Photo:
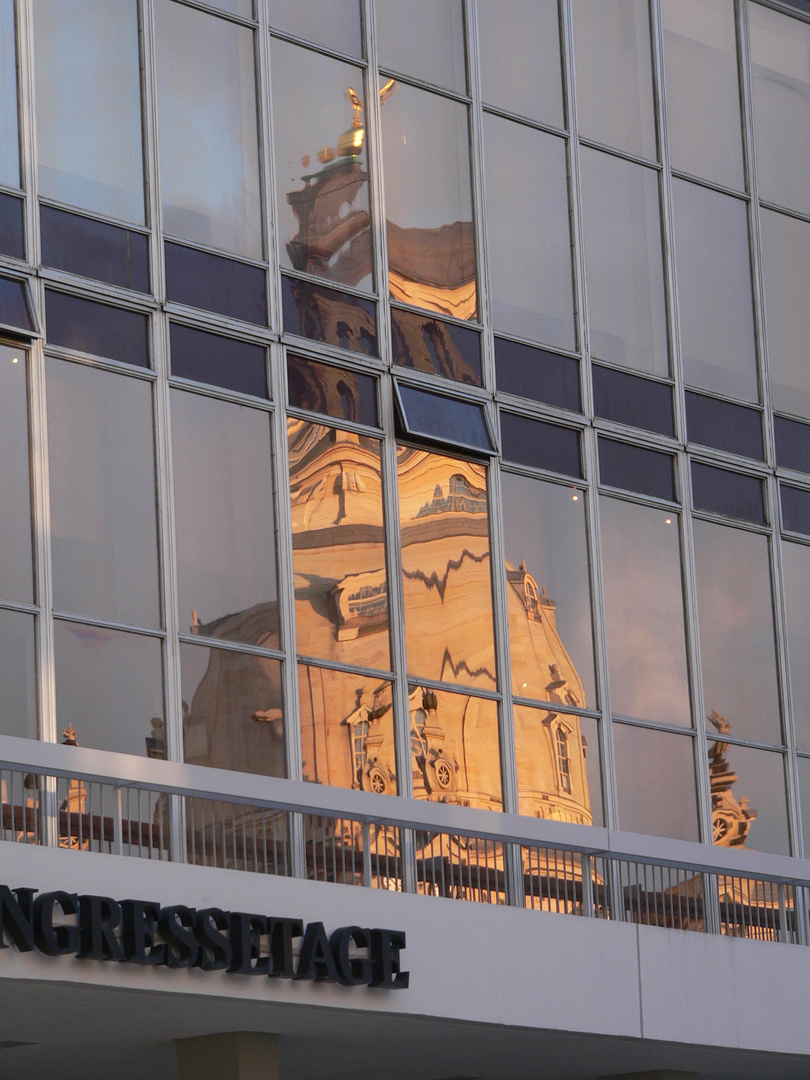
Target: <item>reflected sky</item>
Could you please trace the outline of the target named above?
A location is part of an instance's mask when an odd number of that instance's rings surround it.
[[[152,717],[164,718],[163,694],[162,643],[159,639],[97,627],[56,620],[54,624],[57,726],[59,732],[73,724],[80,746],[145,756],[147,752],[146,740],[152,736]]]
[[[169,0],[161,0],[157,7],[158,81],[162,191],[166,232],[187,240],[257,259],[262,258],[263,251],[257,135],[256,92],[253,31]]]
[[[581,135],[647,159],[656,159],[656,145],[653,97],[649,8],[647,0],[600,0],[599,3],[576,3],[572,4],[576,63],[577,109]]]
[[[50,494],[55,608],[59,610],[132,625],[159,626],[160,619],[154,453],[151,384],[103,370],[47,357],[46,362],[49,432]]]
[[[523,564],[536,583],[538,592],[545,590],[554,608],[547,607],[545,618],[552,618],[557,634],[551,636],[562,646],[561,656],[545,656],[546,672],[538,672],[539,658],[533,649],[528,655],[523,647],[529,631],[523,626],[513,628],[510,619],[510,642],[514,693],[519,696],[549,699],[546,684],[550,682],[548,664],[558,662],[573,669],[567,677],[581,686],[577,705],[594,707],[595,701],[592,631],[585,524],[585,493],[579,488],[553,484],[504,471],[502,479],[507,577]]]
[[[361,17],[359,0],[308,0],[305,4],[296,0],[269,0],[269,20],[272,27],[296,36],[318,43],[336,51],[361,56]]]
[[[376,0],[375,9],[380,67],[409,75],[462,94],[466,93],[467,85],[464,54],[464,23],[462,3],[458,0],[443,0],[442,4],[431,0],[409,0],[406,5],[399,0]]]
[[[810,215],[810,170],[806,167],[810,148],[810,26],[798,19],[791,18],[758,4],[747,4],[750,31],[752,82],[758,184],[761,198]]]
[[[27,406],[27,354],[21,349],[0,345],[0,489],[3,493],[3,511],[0,515],[0,551],[4,552],[0,565],[0,598],[14,602],[30,603],[33,599],[31,513]]]
[[[781,742],[780,708],[777,690],[771,589],[767,537],[700,520],[694,520],[694,534],[704,699],[707,714],[715,710],[731,723],[732,736],[776,743]]]
[[[0,702],[0,733],[20,737],[37,738],[37,717],[35,623],[33,616],[18,611],[0,610],[0,684],[2,688],[2,698]]]
[[[671,724],[690,725],[690,718],[679,541],[679,518],[677,514],[604,497],[600,501],[610,677],[611,706],[614,713]]]
[[[33,6],[37,112],[37,145],[39,161],[39,195],[140,224],[144,222],[143,163],[142,159],[140,69],[137,0],[74,0],[68,5],[59,0],[40,0]]]
[[[19,158],[19,137],[15,40],[14,0],[0,0],[0,182],[16,188],[20,183]]]
[[[807,363],[807,345],[810,335],[810,223],[763,208],[760,213],[762,240],[763,281],[771,391],[774,408],[810,418],[810,368]]]
[[[785,605],[787,624],[787,642],[789,657],[789,673],[794,723],[798,748],[810,751],[810,664],[806,661],[810,653],[810,547],[799,544],[783,542],[782,548],[785,585]]]
[[[581,150],[582,176],[583,236],[592,352],[596,358],[665,377],[669,371],[662,255],[658,172],[586,147]]]
[[[275,542],[269,414],[195,394],[172,391],[171,399],[180,630],[242,641],[271,648],[279,645]]]
[[[557,0],[502,0],[498,3],[478,4],[477,13],[482,93],[485,102],[533,119],[547,122],[559,127],[563,126],[563,107],[560,62],[559,20]]]
[[[572,351],[575,344],[566,152],[564,140],[491,114],[484,114],[487,225],[494,329]]]
[[[698,840],[697,802],[692,740],[682,735],[615,723],[613,727],[620,824],[621,830],[688,840]]]
[[[717,3],[713,0],[662,0],[667,103],[667,132],[673,167],[739,190],[744,187],[744,180],[734,8],[732,3]]]

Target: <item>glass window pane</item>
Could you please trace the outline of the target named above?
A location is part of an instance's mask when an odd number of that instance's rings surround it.
[[[729,731],[734,737],[776,743],[781,743],[780,707],[777,687],[772,602],[767,537],[695,519],[694,537],[705,708],[708,714],[717,714],[731,725]]]
[[[0,344],[0,487],[3,509],[0,515],[0,598],[11,602],[32,603],[34,595],[33,580],[28,412],[27,407],[27,353],[20,349]]]
[[[801,800],[801,814],[804,839],[804,846],[805,858],[810,846],[810,759],[804,758],[798,758],[799,786]]]
[[[276,574],[275,527],[273,505],[270,415],[238,405],[180,391],[171,391],[175,510],[180,631],[272,648],[279,646],[279,622]]]
[[[694,841],[698,839],[697,803],[692,740],[675,734],[617,723],[613,725],[620,826],[621,830]]]
[[[600,0],[599,3],[573,3],[577,106],[581,135],[631,153],[652,159],[656,158],[656,148],[651,61],[650,19],[647,0]]]
[[[480,72],[483,100],[492,105],[540,121],[562,127],[564,123],[557,0],[502,0],[498,3],[478,4],[477,18],[480,59]]]
[[[27,291],[23,281],[0,276],[0,323],[13,327],[29,331],[34,329],[28,304]]]
[[[184,760],[192,764],[270,776],[286,777],[286,765],[281,663],[275,659],[217,648],[206,649],[183,642],[180,646],[183,724]]]
[[[355,666],[391,670],[388,628],[388,596],[382,499],[381,453],[379,440],[303,420],[289,419],[288,428],[297,646],[299,654],[347,663]]]
[[[519,813],[536,818],[567,821],[577,824],[602,824],[602,800],[599,761],[599,746],[596,720],[567,713],[557,713],[515,705],[514,713]]]
[[[673,513],[601,496],[599,503],[602,522],[602,544],[612,712],[616,714],[687,726],[691,723],[684,626],[683,591],[679,541],[679,517]]]
[[[596,358],[659,375],[669,374],[662,257],[658,174],[654,171],[583,146],[581,154],[582,170],[584,240],[591,353]]]
[[[404,425],[408,433],[420,435],[448,443],[489,451],[494,450],[485,416],[484,407],[481,405],[419,390],[398,383],[397,387],[403,410]]]
[[[484,116],[487,227],[494,329],[572,351],[576,345],[573,296],[565,140],[490,114]]]
[[[592,368],[592,376],[595,414],[610,420],[674,437],[672,390],[670,385],[594,364]]]
[[[755,3],[748,3],[751,46],[751,58],[758,183],[761,197],[810,215],[810,171],[806,165],[810,154],[810,25]]]
[[[19,138],[14,0],[0,0],[0,183],[15,187],[20,187]]]
[[[186,240],[261,260],[263,252],[253,31],[169,0],[161,0],[157,8],[157,52],[161,174],[165,231]]]
[[[357,0],[309,0],[305,3],[300,3],[295,0],[271,0],[269,18],[272,27],[287,33],[318,43],[336,51],[360,56],[362,52],[360,6]]]
[[[390,292],[394,299],[463,319],[474,319],[477,314],[475,247],[473,224],[467,107],[460,103],[392,80],[382,89],[382,135],[385,178],[386,220]]]
[[[74,363],[47,358],[46,363],[54,596],[55,609],[133,625],[160,626],[154,451],[152,425],[152,389],[149,383]]]
[[[143,367],[149,367],[149,327],[147,317],[142,313],[95,302],[80,297],[46,289],[47,338],[49,343],[73,350]]]
[[[502,810],[502,796],[497,705],[495,701],[447,691],[437,691],[412,685],[410,696],[410,723],[414,796],[493,810]],[[420,837],[424,840],[426,834],[417,834],[417,847]],[[424,854],[418,850],[418,858]]]
[[[68,5],[59,0],[41,0],[33,6],[33,12],[40,195],[136,223],[144,223],[144,208],[139,37],[137,0],[76,0]]]
[[[375,5],[380,67],[394,70],[464,94],[467,87],[464,56],[464,24],[461,0],[445,0],[438,4],[433,0],[410,0],[406,5],[397,0],[377,0]]]
[[[713,828],[714,844],[721,846],[732,846],[787,855],[790,851],[785,789],[784,766],[782,755],[710,739],[708,749],[713,798]],[[723,881],[721,877],[721,906],[724,902]]]
[[[753,401],[758,399],[751,274],[748,238],[747,203],[712,190],[673,178],[674,225],[681,342],[685,381],[693,385]]]
[[[774,408],[810,418],[810,224],[763,208],[761,212],[762,256],[768,359],[772,400]]]
[[[782,542],[785,605],[787,626],[788,665],[794,727],[798,749],[810,751],[810,664],[806,661],[810,655],[810,548],[800,544]],[[810,832],[806,837],[806,843],[810,850]],[[805,811],[810,815],[810,803]]]
[[[33,616],[16,611],[0,610],[0,684],[3,688],[0,710],[0,734],[20,737],[37,738],[36,652],[35,639],[35,621]]]
[[[98,749],[147,756],[149,741],[164,720],[162,642],[152,637],[77,623],[54,620],[57,725],[60,732],[72,725],[77,735],[78,745]],[[161,721],[160,725],[152,725],[153,718]]]
[[[400,446],[398,453],[398,472],[405,626],[408,670],[414,676],[495,690],[496,686],[486,468],[480,464]]]
[[[282,267],[318,275],[337,283],[369,290],[373,289],[368,173],[368,146],[365,138],[364,77],[362,69],[279,39],[273,39],[271,57],[274,88],[274,143],[277,192],[276,214]]]
[[[210,333],[186,325],[171,323],[170,330],[172,375],[182,377],[259,397],[267,397],[266,351],[264,347],[247,342]]]
[[[253,0],[207,0],[211,5],[224,11],[230,13],[249,19],[254,17],[253,4]]]
[[[440,320],[433,317],[391,308],[392,332],[392,350],[394,363],[407,367],[436,374],[472,385],[482,385],[481,335],[477,330]]]
[[[378,426],[377,401],[377,378],[348,369],[319,363],[299,356],[288,355],[287,364],[289,400],[292,407],[308,410],[341,419],[372,426]]]
[[[730,0],[663,0],[664,44],[669,148],[673,167],[742,191],[744,184],[734,3]]]
[[[515,696],[592,708],[596,704],[584,492],[576,487],[553,484],[529,477],[502,472],[502,482],[512,687]]]
[[[396,757],[391,683],[365,675],[300,664],[298,668],[298,679],[303,779],[312,782],[387,794],[397,794]]]
[[[293,334],[363,354],[377,356],[379,352],[376,321],[376,303],[366,299],[281,274],[284,333]]]

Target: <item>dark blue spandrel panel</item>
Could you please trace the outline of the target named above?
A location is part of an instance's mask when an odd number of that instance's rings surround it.
[[[616,488],[674,501],[675,493],[673,457],[668,454],[606,438],[599,437],[600,479],[602,483]]]
[[[178,323],[172,323],[170,328],[171,366],[172,375],[263,398],[268,396],[266,364],[266,350],[262,346],[204,331]]]
[[[686,391],[687,428],[689,441],[759,460],[763,459],[762,415],[758,410],[693,392]]]
[[[25,256],[24,229],[24,203],[22,199],[4,192],[0,192],[0,253],[23,260]]]
[[[508,339],[495,337],[495,361],[497,390],[578,412],[581,408],[579,373],[579,361],[575,358]]]
[[[40,208],[43,264],[85,277],[144,293],[149,293],[149,270],[148,237],[143,233],[61,210],[43,204]]]
[[[266,272],[262,268],[208,252],[166,241],[165,246],[166,282],[168,300],[261,326],[267,326]]]
[[[73,295],[46,289],[47,343],[54,345],[142,367],[150,367],[148,318],[141,313],[91,301]]]
[[[502,455],[504,460],[578,478],[582,477],[579,431],[527,417],[501,411],[500,420],[502,443]]]
[[[672,390],[670,385],[639,376],[594,364],[592,368],[592,374],[595,416],[672,437],[674,433]]]
[[[693,501],[696,508],[759,524],[766,524],[766,517],[762,483],[759,478],[711,466],[698,462],[691,462]]]

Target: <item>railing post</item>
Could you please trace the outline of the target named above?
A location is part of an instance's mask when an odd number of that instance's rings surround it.
[[[582,915],[586,917],[595,917],[595,910],[593,888],[593,870],[594,862],[593,857],[589,854],[582,852],[580,856],[582,887]]]
[[[367,887],[371,887],[372,883],[372,871],[370,841],[370,823],[366,820],[362,822],[362,853],[363,875],[363,886]]]

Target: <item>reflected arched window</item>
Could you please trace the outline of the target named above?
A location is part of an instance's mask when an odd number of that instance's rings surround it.
[[[557,760],[560,786],[564,792],[571,794],[570,760],[568,746],[568,738],[567,734],[562,727],[558,727],[556,731],[556,742]]]

